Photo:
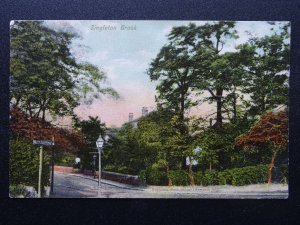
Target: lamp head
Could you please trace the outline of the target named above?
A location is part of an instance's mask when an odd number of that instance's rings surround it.
[[[100,137],[99,137],[96,142],[97,149],[98,148],[102,148],[104,143],[104,140]]]

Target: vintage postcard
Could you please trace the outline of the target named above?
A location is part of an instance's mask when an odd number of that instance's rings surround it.
[[[152,198],[267,199],[284,199],[288,197],[288,100],[290,56],[290,23],[285,21],[189,21],[113,20],[47,20],[43,21],[15,20],[10,23],[10,109],[9,191],[11,198]]]

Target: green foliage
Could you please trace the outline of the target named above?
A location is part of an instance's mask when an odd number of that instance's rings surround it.
[[[223,170],[229,168],[240,166],[241,167],[246,166],[242,158],[237,158],[241,155],[236,155],[235,146],[235,138],[241,134],[249,129],[251,122],[246,120],[236,120],[236,123],[224,123],[221,129],[212,129],[208,128],[198,133],[195,137],[194,146],[200,146],[202,150],[196,158],[201,166],[204,170],[212,168],[213,169]]]
[[[177,170],[173,171],[169,171],[168,173],[168,176],[172,183],[172,185],[181,186],[186,186],[190,184],[189,175],[187,171],[181,170]]]
[[[74,154],[59,152],[55,154],[55,160],[54,158],[55,165],[62,166],[69,166],[67,167],[73,166],[75,162],[75,158]]]
[[[137,130],[133,128],[130,123],[123,125],[120,129],[116,131],[115,135],[109,140],[109,144],[104,148],[103,161],[104,165],[110,165],[114,170],[119,172],[123,171],[130,174],[138,174],[140,170],[145,169],[147,161],[151,160],[151,153],[151,152],[144,148],[141,148],[138,141]],[[151,161],[152,165],[153,161]]]
[[[232,185],[240,186],[243,185],[259,183],[266,183],[268,178],[268,165],[258,165],[256,166],[252,166],[241,168],[232,169],[230,172],[232,177]]]
[[[193,173],[196,185],[206,186],[215,185],[229,185],[240,186],[252,184],[266,183],[268,178],[268,165],[258,165],[254,166],[250,166],[246,167],[229,169],[221,171],[212,170],[212,171],[207,170],[204,173],[200,172]],[[156,169],[146,170],[141,171],[140,176],[141,179],[148,184],[155,185],[168,185],[168,178],[171,179],[173,185],[180,186],[185,186],[190,185],[189,176],[188,172],[183,170],[176,170],[167,172]],[[287,170],[282,169],[283,172]]]
[[[141,170],[138,175],[141,183],[141,185],[146,185],[147,183],[147,175],[146,170]]]
[[[9,173],[10,185],[25,185],[34,187],[37,191],[38,186],[39,164],[39,148],[32,145],[32,143],[24,139],[17,139],[15,140],[11,140],[10,143],[9,160],[10,158],[9,169]],[[49,186],[50,170],[50,158],[48,152],[47,154],[47,149],[44,148],[43,153],[42,181],[42,187]]]
[[[72,119],[73,119],[73,126],[81,131],[87,144],[86,148],[82,149],[78,152],[77,151],[77,156],[81,158],[81,161],[82,169],[92,169],[95,167],[92,165],[93,159],[93,154],[90,153],[92,152],[96,152],[96,141],[99,137],[99,135],[104,135],[106,129],[105,123],[102,123],[100,119],[96,116],[96,117],[89,116],[88,120],[80,120],[75,114]],[[98,164],[96,162],[96,168],[98,168]]]
[[[206,171],[202,177],[201,183],[203,186],[214,185],[218,185],[219,183],[219,181],[218,172],[214,170],[210,171]]]
[[[72,115],[75,107],[79,105],[79,101],[82,100],[87,103],[91,103],[93,99],[98,98],[103,94],[107,94],[118,98],[118,94],[111,88],[102,86],[106,79],[105,75],[98,67],[86,62],[79,64],[71,51],[71,45],[73,40],[79,36],[75,33],[70,31],[57,31],[49,28],[41,21],[15,21],[11,27],[11,62],[10,66],[11,74],[11,99],[15,104],[28,112],[31,117],[40,117],[44,120],[47,111],[53,116],[59,116]]]
[[[249,43],[238,46],[241,52],[248,60],[241,62],[244,65],[246,73],[244,75],[244,83],[242,86],[242,91],[250,95],[251,100],[248,102],[249,112],[250,116],[262,115],[268,110],[270,110],[282,104],[287,105],[288,101],[288,91],[289,59],[290,46],[289,39],[289,34],[286,28],[280,28],[280,31],[271,35],[258,38],[252,38]]]
[[[280,181],[284,183],[288,183],[289,177],[289,169],[287,164],[284,164],[280,166],[280,173],[281,179]]]
[[[161,171],[156,169],[152,169],[154,170],[147,171],[146,180],[147,180],[147,184],[154,185],[164,186],[168,184],[168,175],[166,171]]]
[[[73,117],[73,126],[76,128],[80,129],[84,136],[88,144],[93,146],[94,148],[97,139],[99,138],[99,135],[104,135],[104,131],[106,130],[105,123],[102,123],[98,116],[94,117],[91,116],[90,115],[88,120],[80,120],[75,114]]]
[[[159,159],[157,163],[155,163],[152,165],[152,169],[157,170],[163,171],[167,171],[168,165],[167,161],[162,159]]]
[[[262,183],[266,183],[268,179],[268,165],[258,165],[254,166],[250,166],[246,167],[229,169],[222,171],[207,171],[204,173],[200,172],[194,173],[195,183],[198,185],[208,186],[209,185],[229,185],[240,186],[244,185]]]

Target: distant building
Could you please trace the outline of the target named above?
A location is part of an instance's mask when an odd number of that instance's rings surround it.
[[[132,122],[133,120],[133,113],[129,113],[129,118],[128,122]]]
[[[133,128],[137,128],[137,125],[140,119],[145,116],[149,114],[149,112],[148,107],[142,107],[142,112],[141,117],[134,119],[133,113],[129,113],[129,117],[128,122],[129,123],[131,124]]]
[[[142,117],[147,115],[149,113],[148,108],[149,107],[142,107]]]

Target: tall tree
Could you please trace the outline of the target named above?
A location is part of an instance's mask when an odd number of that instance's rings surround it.
[[[212,23],[207,23],[201,26],[197,26],[194,24],[190,24],[187,26],[174,27],[169,36],[169,40],[173,40],[174,45],[180,50],[184,45],[185,53],[185,57],[190,62],[189,65],[185,64],[192,72],[193,76],[190,76],[189,88],[196,91],[197,95],[204,91],[208,91],[211,95],[211,97],[206,99],[212,102],[216,102],[216,127],[222,127],[222,116],[224,92],[231,88],[231,83],[229,82],[231,78],[231,72],[228,65],[229,64],[227,56],[224,56],[222,51],[225,45],[228,40],[237,38],[234,22],[214,22]],[[180,52],[176,52],[177,56],[180,56]],[[178,65],[175,62],[171,65]]]
[[[223,22],[210,23],[206,23],[205,25],[197,27],[194,38],[196,53],[197,55],[202,54],[203,50],[198,51],[203,48],[210,49],[210,64],[205,66],[206,69],[203,74],[205,78],[206,82],[204,89],[208,91],[211,95],[210,100],[216,102],[216,128],[222,127],[223,119],[222,112],[223,108],[223,104],[224,92],[229,90],[232,86],[232,76],[227,55],[222,52],[223,49],[226,43],[229,39],[235,39],[238,37],[235,28],[234,30],[235,24],[234,22],[227,22],[223,21]],[[199,61],[197,67],[203,68],[203,62]],[[197,86],[201,89],[203,89],[203,84]]]
[[[289,56],[290,48],[288,26],[287,24],[271,35],[265,36],[261,38],[252,38],[249,43],[239,46],[240,51],[248,58],[244,63],[245,69],[245,82],[243,86],[243,92],[250,95],[249,111],[252,116],[261,115],[267,111],[281,105],[287,105],[288,97],[288,85],[289,63]]]
[[[158,92],[157,103],[161,106],[176,112],[178,116],[178,120],[176,126],[179,128],[182,140],[187,141],[186,137],[188,137],[188,130],[185,121],[186,120],[185,116],[186,110],[195,105],[197,105],[197,101],[191,97],[194,87],[195,80],[201,80],[201,74],[196,72],[193,66],[195,62],[195,59],[190,57],[189,52],[189,46],[184,42],[179,44],[177,38],[170,36],[169,39],[169,43],[162,48],[156,58],[152,62],[148,71],[151,81],[160,81],[156,88]],[[185,156],[182,156],[182,167],[185,168]],[[186,149],[182,149],[183,153]]]
[[[29,115],[36,118],[40,117],[45,121],[46,112],[60,116],[73,114],[73,110],[79,103],[80,99],[84,99],[91,102],[92,98],[97,98],[101,94],[110,94],[117,96],[116,92],[110,88],[103,88],[101,82],[105,81],[105,74],[95,66],[88,63],[78,63],[71,52],[71,44],[73,40],[78,35],[70,32],[56,31],[45,26],[42,21],[15,21],[11,27],[11,99],[16,105],[21,107],[26,110]]]
[[[288,135],[288,117],[286,112],[282,112],[274,113],[270,112],[263,115],[260,120],[258,120],[256,124],[254,124],[248,132],[240,136],[236,140],[236,145],[242,147],[246,150],[249,150],[249,148],[254,147],[258,148],[261,151],[265,151],[269,149],[271,150],[270,158],[270,162],[268,174],[268,184],[272,183],[272,172],[278,152],[287,151]]]

